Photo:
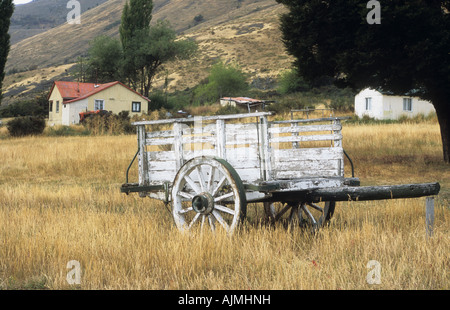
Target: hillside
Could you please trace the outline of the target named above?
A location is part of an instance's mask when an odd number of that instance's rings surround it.
[[[24,5],[16,5],[11,21],[10,30],[9,32],[11,36],[11,44],[17,43],[24,39],[44,32],[66,22],[66,17],[68,12],[67,5],[67,1],[53,0],[34,0],[34,1]],[[107,1],[108,0],[78,0],[80,3],[81,12],[83,13]]]
[[[205,77],[211,64],[220,59],[227,62],[235,62],[250,74],[250,80],[278,75],[279,71],[289,67],[291,60],[285,53],[278,24],[278,18],[285,8],[281,5],[277,4],[275,0],[242,0],[238,1],[192,0],[154,0],[153,21],[168,20],[181,37],[195,38],[199,45],[199,53],[194,59],[170,65],[167,69],[170,75],[172,89],[182,89],[193,86]],[[34,78],[38,80],[41,68],[57,67],[74,63],[77,57],[86,54],[90,41],[99,35],[118,36],[121,14],[125,0],[109,0],[84,12],[82,16],[80,25],[63,24],[12,45],[5,72],[22,72],[30,68],[35,69]],[[9,75],[5,81],[5,86],[26,87],[16,75]],[[199,24],[193,18],[202,15],[202,20]],[[8,92],[14,89],[7,88],[4,96],[8,98]],[[63,74],[57,78],[65,78]]]

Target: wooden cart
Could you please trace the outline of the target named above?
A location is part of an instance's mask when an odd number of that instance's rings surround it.
[[[126,182],[120,189],[125,193],[138,192],[141,197],[151,197],[171,204],[174,220],[179,230],[188,230],[193,227],[208,226],[213,230],[220,226],[231,234],[246,215],[247,202],[263,202],[265,216],[273,222],[282,220],[315,229],[325,224],[332,217],[336,201],[406,198],[436,195],[439,191],[439,183],[361,187],[358,179],[353,176],[344,178],[344,160],[346,156],[342,142],[342,118],[301,119],[268,121],[271,112],[252,113],[136,122],[138,142],[138,149],[126,172]],[[128,183],[128,173],[136,157],[138,159],[139,183]]]

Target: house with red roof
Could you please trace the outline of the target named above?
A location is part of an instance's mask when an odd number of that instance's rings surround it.
[[[103,84],[71,82],[65,81],[54,81],[48,97],[49,103],[49,125],[70,125],[80,123],[79,112],[105,110],[117,114],[123,111],[129,111],[130,116],[140,115],[148,112],[148,104],[150,100],[118,81]]]

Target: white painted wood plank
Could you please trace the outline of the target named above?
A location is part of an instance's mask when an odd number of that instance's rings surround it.
[[[226,158],[226,132],[225,121],[223,120],[217,120],[216,123],[216,155],[220,158]]]
[[[180,169],[184,162],[183,150],[182,139],[182,124],[178,123],[174,123],[173,127],[174,135],[174,144],[173,146],[175,159],[176,161],[175,169],[178,171]]]
[[[332,170],[310,171],[300,171],[296,170],[290,171],[282,170],[280,171],[274,170],[272,171],[273,175],[273,179],[289,179],[305,177],[332,177],[339,176],[338,171],[336,170]]]
[[[146,145],[170,145],[174,143],[175,139],[174,137],[170,137],[168,138],[156,138],[146,139],[145,142]]]
[[[318,135],[296,136],[291,136],[271,137],[270,142],[273,143],[294,142],[299,142],[318,141],[327,141],[334,140],[332,141],[340,140],[342,139],[342,135],[338,134],[328,134],[326,135]]]
[[[343,127],[339,124],[327,124],[325,125],[314,125],[292,126],[284,126],[284,127],[273,125],[269,129],[269,133],[273,134],[290,133],[316,132],[325,131],[340,131]]]
[[[293,161],[310,159],[331,160],[336,160],[343,159],[344,154],[342,148],[334,147],[328,148],[314,148],[292,149],[272,149],[272,162],[275,163],[281,161]]]
[[[213,121],[221,119],[226,120],[256,117],[273,115],[271,112],[255,112],[257,113],[252,113],[234,114],[226,115],[208,116],[202,117],[202,121]],[[179,119],[171,119],[159,120],[145,121],[135,122],[131,124],[137,126],[142,125],[156,125],[160,124],[183,123],[191,123],[197,120],[193,118],[181,118]]]
[[[174,134],[173,130],[169,130],[165,131],[159,131],[147,132],[146,137],[148,138],[146,139],[159,138],[164,138],[173,137],[174,135]]]
[[[174,180],[177,171],[173,170],[167,170],[165,171],[151,171],[150,174],[150,181],[157,183],[161,183],[168,182],[172,183]]]
[[[158,151],[154,152],[148,152],[148,156],[150,161],[174,161],[175,159],[175,152],[173,151]]]
[[[151,171],[162,171],[175,170],[174,168],[176,165],[176,161],[174,160],[168,160],[166,161],[151,161],[150,160],[148,169]]]
[[[340,160],[318,160],[311,159],[307,160],[297,161],[292,161],[274,162],[272,169],[278,171],[282,170],[289,171],[314,171],[329,170],[333,170],[340,171]]]

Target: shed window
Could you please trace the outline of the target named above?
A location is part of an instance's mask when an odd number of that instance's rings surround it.
[[[141,112],[141,102],[132,102],[132,112]]]
[[[365,97],[365,109],[366,111],[370,111],[371,109],[372,103],[372,99],[371,97],[367,97],[366,99]]]
[[[56,113],[59,113],[59,101],[56,101],[56,109],[55,107]]]
[[[49,112],[52,112],[53,110],[53,102],[51,99],[49,102]]]
[[[412,99],[410,98],[403,98],[403,109],[404,111],[408,111],[411,112],[412,110]]]

